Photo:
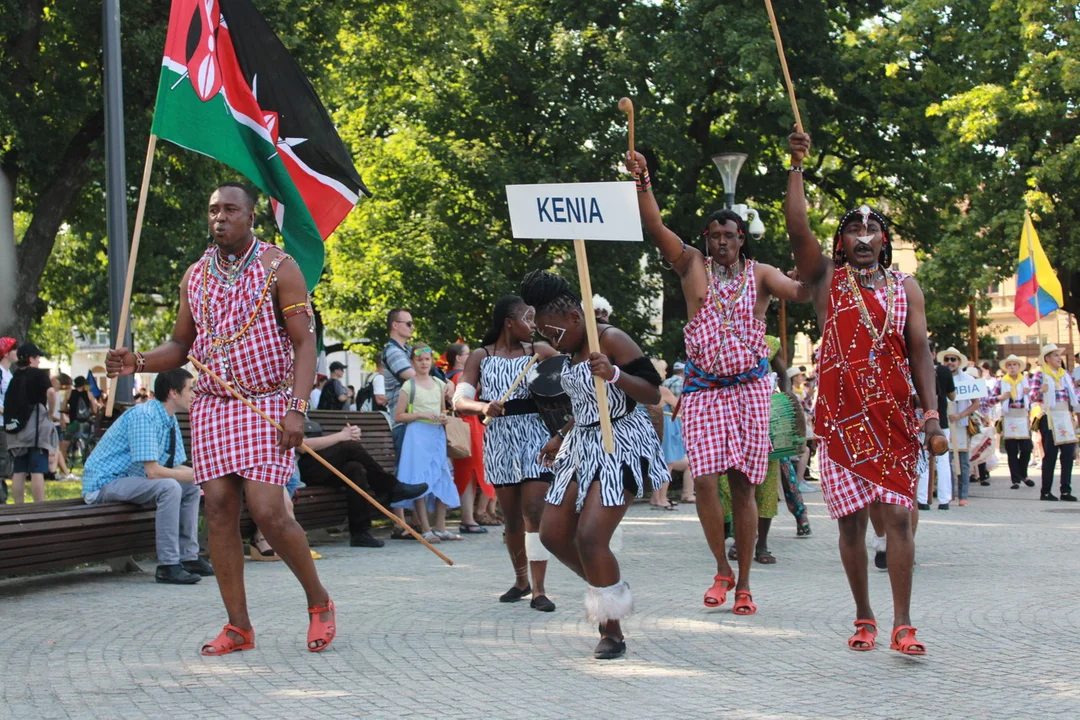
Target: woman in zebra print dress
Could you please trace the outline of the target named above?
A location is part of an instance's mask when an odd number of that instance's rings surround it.
[[[635,411],[637,403],[654,405],[660,402],[660,376],[632,338],[616,328],[600,324],[599,348],[588,346],[583,309],[564,278],[536,270],[523,279],[522,297],[536,308],[536,326],[558,351],[570,353],[562,374],[562,386],[571,398],[574,417],[542,450],[545,463],[554,465],[555,477],[549,492],[541,526],[542,543],[564,564],[588,582],[585,605],[587,615],[599,624],[601,638],[593,653],[597,659],[611,659],[624,655],[626,648],[620,622],[632,613],[633,601],[629,586],[621,577],[618,561],[610,548],[610,541],[633,498],[660,487],[668,478],[659,440],[647,414]],[[611,455],[603,450],[594,377],[606,379],[615,450]]]
[[[539,454],[550,435],[529,395],[526,382],[522,382],[504,404],[500,399],[524,369],[535,352],[543,359],[556,354],[550,346],[532,344],[534,310],[515,295],[499,299],[494,309],[492,326],[482,340],[483,346],[471,354],[454,392],[454,409],[483,414],[491,418],[484,433],[484,469],[486,478],[493,485],[504,515],[504,538],[515,573],[515,584],[499,598],[501,602],[515,602],[532,593],[530,607],[550,613],[556,607],[545,593],[544,582],[549,554],[540,541],[539,530],[545,495],[552,476],[539,462]]]

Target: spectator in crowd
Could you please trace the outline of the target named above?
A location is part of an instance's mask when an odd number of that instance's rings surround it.
[[[75,380],[65,406],[68,420],[59,449],[60,458],[66,458],[69,447],[79,436],[88,437],[92,428],[92,420],[99,408],[98,401],[89,393],[89,385],[85,377],[79,376]]]
[[[398,397],[402,384],[416,375],[411,359],[412,351],[409,341],[414,332],[414,323],[410,310],[403,308],[393,308],[387,314],[387,325],[389,338],[381,355],[385,388],[386,404],[390,410],[395,454],[400,464],[402,453],[402,445],[405,434],[405,425],[396,420],[396,411]]]
[[[970,472],[968,451],[969,443],[968,424],[970,415],[978,409],[978,404],[970,400],[960,400],[950,399],[948,416],[950,442],[958,460],[959,472],[952,475],[954,487],[961,507],[967,505]],[[951,373],[955,391],[955,380],[963,373],[968,363],[968,358],[955,348],[950,347],[938,354],[938,359]],[[949,504],[941,499],[941,479],[939,474],[939,510],[949,510]]]
[[[610,324],[610,316],[613,315],[613,309],[611,303],[605,298],[597,294],[593,296],[593,306],[595,318],[598,323]]]
[[[486,521],[488,503],[494,499],[495,493],[493,486],[486,480],[484,469],[483,446],[484,427],[479,415],[475,413],[462,413],[461,417],[469,427],[471,453],[469,457],[452,459],[456,487],[461,498],[461,532],[468,534],[487,534],[487,529],[478,521],[477,514]],[[461,378],[467,361],[471,353],[468,344],[461,342],[451,345],[446,352],[448,380],[454,388]],[[482,513],[477,510],[478,496]]]
[[[447,422],[445,383],[430,375],[434,360],[432,348],[425,344],[417,344],[412,351],[413,376],[405,381],[398,394],[394,418],[397,425],[405,427],[402,449],[399,458],[399,478],[410,484],[427,484],[429,489],[414,502],[405,500],[393,504],[404,520],[403,509],[412,505],[425,540],[432,543],[448,540],[462,540],[461,536],[446,530],[446,510],[460,505],[460,499],[452,478],[446,452],[446,439],[445,426]],[[428,513],[433,510],[436,514],[434,529],[429,522]],[[393,368],[393,362],[388,360],[388,367]]]
[[[662,381],[662,387],[672,393],[676,402],[672,405],[664,408],[664,429],[662,446],[668,466],[669,473],[680,472],[682,477],[680,502],[694,503],[696,499],[692,480],[689,476],[689,468],[682,433],[682,420],[674,414],[683,390],[685,363],[677,360],[673,365],[671,375]]]
[[[316,408],[322,410],[346,410],[354,394],[342,381],[346,367],[336,360],[329,365],[330,376],[321,389],[320,398]]]
[[[83,475],[83,497],[87,504],[125,502],[156,505],[155,527],[158,564],[155,576],[156,582],[170,584],[193,584],[214,573],[210,563],[198,556],[198,520],[200,493],[193,481],[193,470],[183,464],[187,458],[180,429],[175,416],[178,411],[189,411],[192,398],[192,375],[182,368],[159,373],[155,380],[155,398],[133,407],[121,414],[108,429],[86,463]]]
[[[11,366],[16,363],[17,355],[16,349],[17,341],[11,337],[0,337],[0,416],[4,410],[4,396],[12,378]],[[11,457],[7,449],[7,433],[0,430],[0,506],[6,502],[7,494],[7,480],[11,473]]]
[[[13,483],[12,494],[15,504],[23,504],[25,495],[25,484],[28,475],[31,482],[31,492],[34,502],[43,502],[45,498],[44,476],[49,470],[49,456],[58,450],[58,437],[52,417],[56,410],[58,397],[48,372],[39,367],[41,357],[49,357],[33,343],[24,343],[17,351],[16,369],[5,394],[4,417],[8,451],[13,459]]]
[[[63,438],[68,423],[67,410],[67,403],[72,387],[72,378],[64,373],[59,373],[50,379],[57,396],[57,401],[54,408],[51,408],[51,418],[56,429],[58,438]],[[59,480],[72,481],[79,479],[70,470],[66,461],[66,456],[57,449],[49,453],[49,473],[55,474],[58,468],[60,473]]]
[[[318,408],[321,401],[321,397],[323,389],[327,381],[327,376],[319,374],[316,378],[310,397],[310,405],[314,408]]]
[[[407,484],[401,482],[377,463],[360,442],[361,434],[360,429],[347,424],[340,432],[325,436],[317,423],[308,421],[305,426],[306,444],[356,484],[377,499],[386,498],[392,503],[406,502],[422,496],[429,490],[426,483]],[[363,497],[347,486],[334,474],[308,454],[301,454],[298,459],[300,478],[306,485],[345,487],[351,547],[381,548],[385,542],[370,535],[372,507]]]

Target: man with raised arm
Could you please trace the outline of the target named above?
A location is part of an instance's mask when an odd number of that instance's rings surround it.
[[[720,607],[733,586],[736,590],[733,613],[747,616],[757,612],[748,586],[758,521],[754,486],[764,483],[771,446],[769,438],[770,394],[768,351],[765,341],[765,313],[772,296],[793,301],[809,301],[804,287],[774,267],[752,260],[745,221],[731,209],[714,212],[705,219],[703,236],[706,253],[684,242],[662,222],[643,154],[628,153],[625,166],[636,177],[641,220],[667,263],[679,274],[690,320],[684,330],[687,361],[682,398],[683,436],[694,484],[697,513],[718,567],[713,583],[703,599],[706,607]],[[717,480],[722,473],[729,477],[739,570],[737,585],[724,546],[724,513]]]
[[[239,527],[240,510],[245,500],[251,517],[300,581],[306,593],[309,613],[308,649],[314,653],[326,649],[336,634],[334,606],[318,577],[303,528],[287,513],[282,489],[295,470],[295,448],[303,442],[305,414],[315,374],[316,354],[310,301],[300,268],[288,254],[254,236],[255,200],[251,191],[238,183],[224,183],[209,198],[208,221],[212,242],[201,258],[187,270],[181,283],[178,315],[171,340],[144,354],[123,348],[109,352],[105,363],[110,377],[145,372],[161,372],[182,366],[190,353],[283,427],[281,433],[204,372],[197,378],[190,412],[194,482],[203,487],[210,551],[228,618],[224,631],[201,648],[204,655],[221,655],[254,648],[254,633],[248,613],[243,575],[244,556]]]
[[[785,210],[787,229],[799,274],[811,291],[822,335],[819,367],[819,393],[815,411],[815,433],[821,444],[821,488],[831,516],[839,521],[840,554],[856,605],[856,631],[847,644],[854,651],[872,650],[876,644],[877,628],[869,598],[865,538],[870,505],[879,503],[887,540],[887,559],[895,612],[890,647],[910,656],[927,652],[910,623],[910,602],[914,549],[911,515],[915,491],[919,431],[912,398],[915,391],[921,400],[927,447],[941,434],[934,371],[928,343],[923,295],[915,279],[890,268],[892,248],[886,217],[865,205],[843,215],[831,245],[832,258],[826,256],[808,221],[802,166],[810,147],[810,136],[797,132],[789,137],[791,161]]]

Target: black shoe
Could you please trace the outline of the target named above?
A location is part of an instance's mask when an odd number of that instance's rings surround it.
[[[511,603],[520,601],[523,597],[531,594],[531,586],[527,585],[524,589],[520,589],[515,586],[510,588],[507,592],[500,596],[499,601],[505,603]]]
[[[886,551],[879,551],[876,550],[874,562],[876,568],[880,570],[887,570],[887,558]]]
[[[612,638],[602,638],[594,650],[594,658],[603,660],[621,658],[626,652],[626,645],[625,640],[616,640]]]
[[[1027,487],[1034,487],[1036,483],[1032,480],[1025,478],[1024,483]]]
[[[215,574],[211,564],[204,558],[199,557],[195,560],[182,562],[183,569],[190,573],[203,577],[214,576]]]
[[[924,503],[918,503],[918,509],[921,510],[930,510],[931,508],[930,504]]]
[[[983,486],[990,486],[991,484],[989,480],[990,479],[984,479],[980,480],[980,485]]]
[[[1051,493],[1042,493],[1039,500],[1046,501],[1058,501],[1058,498]]]
[[[408,484],[398,481],[393,487],[389,494],[389,499],[391,503],[396,503],[417,498],[424,494],[428,489],[427,483]]]
[[[184,569],[183,565],[178,563],[171,565],[159,565],[156,570],[155,579],[157,583],[188,585],[198,583],[201,579],[201,575],[193,574]]]
[[[369,531],[350,535],[350,547],[358,547],[379,548],[384,547],[385,542],[372,536]]]
[[[542,612],[553,612],[556,608],[555,604],[548,598],[544,595],[540,595],[532,598],[530,603],[530,607]]]
[[[1014,483],[1011,485],[1011,489],[1019,489],[1020,486],[1019,483]]]
[[[948,502],[943,504],[939,504],[937,509],[940,510],[950,510]]]
[[[1077,501],[1076,497],[1070,493],[1064,493],[1060,495],[1060,500],[1064,501],[1073,502]]]

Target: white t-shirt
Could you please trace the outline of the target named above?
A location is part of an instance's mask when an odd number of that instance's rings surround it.
[[[4,405],[4,397],[12,378],[12,374],[9,369],[0,366],[0,409],[2,409]]]
[[[320,389],[313,389],[310,395],[309,402],[311,408],[318,408],[322,390]]]

